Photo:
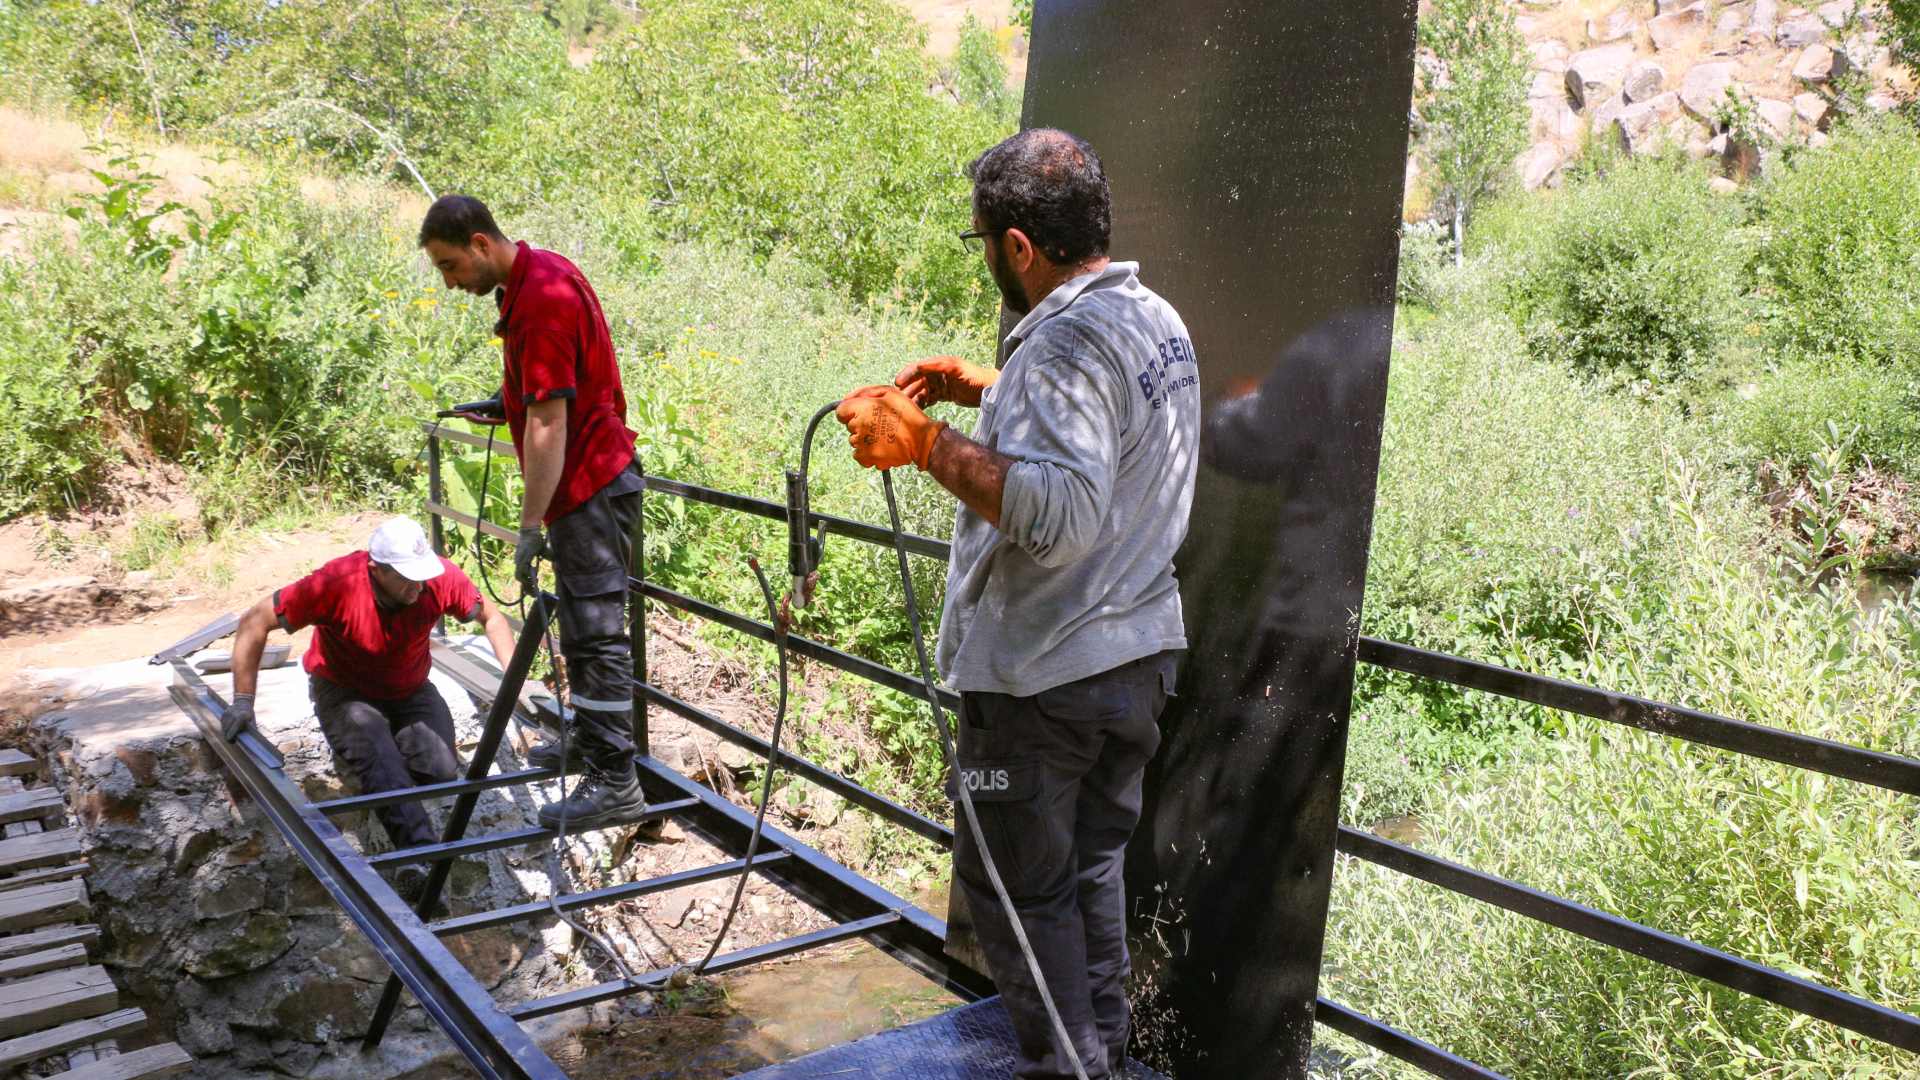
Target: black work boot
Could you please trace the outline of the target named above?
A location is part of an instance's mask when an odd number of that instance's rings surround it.
[[[532,768],[560,770],[561,766],[561,746],[557,741],[538,745],[528,751],[526,759],[528,766]],[[577,740],[569,740],[566,745],[567,772],[578,772],[583,767],[584,759]]]
[[[615,779],[589,774],[565,800],[540,807],[538,816],[542,825],[549,828],[560,828],[564,816],[564,826],[569,830],[589,830],[638,820],[648,810],[637,778],[630,774],[626,778]]]

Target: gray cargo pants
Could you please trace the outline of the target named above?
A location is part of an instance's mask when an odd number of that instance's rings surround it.
[[[583,503],[554,521],[548,528],[549,552],[558,586],[561,650],[567,661],[574,720],[570,731],[591,776],[620,786],[635,775],[632,733],[632,663],[627,604],[633,529],[640,511],[644,480],[636,461]]]
[[[1158,718],[1174,685],[1178,653],[1165,652],[1029,697],[963,692],[956,782],[967,784],[990,852],[1022,922],[1058,1009],[1090,1079],[1122,1074],[1130,1025],[1125,985],[1129,973],[1123,876],[1125,851],[1141,812],[1144,769],[1159,746]],[[1019,1039],[1018,1078],[1037,1080],[1074,1076],[1071,1064],[1060,1055],[1050,1021],[964,820],[955,822],[954,873],[976,923],[976,932]]]

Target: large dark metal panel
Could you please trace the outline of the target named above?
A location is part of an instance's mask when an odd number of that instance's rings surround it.
[[[1302,1076],[1310,1048],[1386,386],[1412,78],[1414,0],[1270,0],[1266,2],[1038,0],[1024,120],[1078,132],[1100,151],[1113,184],[1115,257],[1141,260],[1143,280],[1171,300],[1190,324],[1206,400],[1206,440],[1189,544],[1179,560],[1192,652],[1149,784],[1149,804],[1129,865],[1143,979],[1136,1000],[1137,1052],[1181,1077]]]

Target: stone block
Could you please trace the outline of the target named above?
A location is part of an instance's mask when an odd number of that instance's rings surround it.
[[[1704,0],[1699,0],[1685,8],[1656,17],[1647,26],[1656,50],[1669,51],[1697,46],[1705,39],[1708,29],[1707,9]]]
[[[1711,121],[1722,104],[1729,89],[1733,87],[1736,64],[1730,61],[1717,61],[1696,65],[1682,78],[1678,93],[1681,102],[1690,112],[1704,120]]]
[[[1778,26],[1776,40],[1783,48],[1803,48],[1825,41],[1829,33],[1829,27],[1817,15],[1801,15],[1781,22]]]
[[[1797,95],[1794,99],[1794,110],[1796,115],[1816,131],[1825,131],[1830,122],[1832,111],[1831,103],[1822,95],[1810,91]]]
[[[1629,103],[1639,103],[1660,95],[1666,88],[1666,73],[1659,63],[1650,59],[1642,59],[1634,63],[1627,71],[1622,88],[1623,95]]]
[[[1624,5],[1600,17],[1590,19],[1586,22],[1589,41],[1604,43],[1616,42],[1630,38],[1640,25],[1640,21],[1628,6]]]
[[[1816,44],[1807,48],[1793,66],[1792,73],[1794,78],[1811,85],[1825,84],[1853,69],[1851,62],[1844,53],[1823,44]]]
[[[1634,47],[1630,42],[1584,50],[1574,55],[1569,61],[1566,80],[1569,95],[1576,108],[1586,109],[1614,95],[1623,83],[1626,73],[1636,56]]]

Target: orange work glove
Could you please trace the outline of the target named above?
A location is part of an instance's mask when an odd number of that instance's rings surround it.
[[[1000,371],[968,364],[954,356],[936,356],[907,364],[896,377],[895,383],[909,398],[922,407],[941,402],[951,402],[970,407],[979,407],[984,391],[997,380]]]
[[[946,424],[931,419],[899,390],[888,386],[871,386],[857,390],[841,401],[834,415],[849,429],[849,440],[857,463],[868,468],[888,469],[911,463],[925,471],[932,447]]]

